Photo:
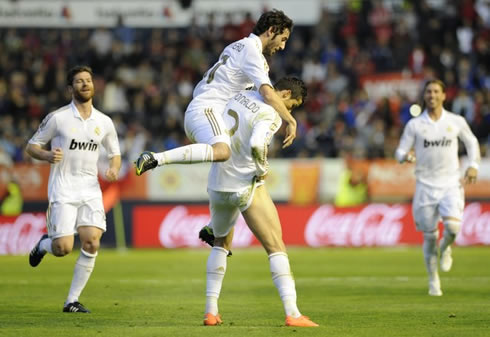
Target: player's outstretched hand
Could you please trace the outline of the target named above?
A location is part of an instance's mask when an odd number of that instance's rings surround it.
[[[281,148],[285,148],[291,145],[293,141],[296,137],[296,130],[297,126],[296,122],[292,123],[288,123],[286,129],[286,136],[283,142],[283,147]]]
[[[464,180],[466,184],[472,184],[476,183],[477,176],[478,172],[477,169],[476,169],[472,167],[468,167],[467,171],[466,169]]]
[[[117,180],[118,178],[118,170],[114,168],[110,168],[106,170],[105,175],[107,180],[111,182],[113,182]]]
[[[52,164],[60,162],[63,158],[63,152],[61,148],[55,148],[50,151],[48,159],[48,162],[52,163]]]

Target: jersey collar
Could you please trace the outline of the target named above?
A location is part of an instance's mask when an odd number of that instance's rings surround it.
[[[431,123],[437,123],[443,120],[447,114],[448,111],[443,108],[442,110],[441,117],[436,121],[432,120],[428,114],[428,113],[427,109],[425,109],[422,116],[428,121]]]
[[[73,112],[74,117],[78,118],[82,120],[84,120],[81,116],[81,115],[73,101],[71,101],[70,105]],[[89,118],[85,119],[86,120],[90,120],[94,118],[94,108],[92,105],[91,110],[92,108],[92,112]]]
[[[258,36],[253,33],[250,33],[249,38],[252,38],[256,44],[260,52],[261,54],[263,50],[263,47],[262,42]]]

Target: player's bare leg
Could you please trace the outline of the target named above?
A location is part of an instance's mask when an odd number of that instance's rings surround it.
[[[103,233],[103,231],[99,228],[91,226],[80,226],[78,230],[82,247],[78,258],[75,265],[73,277],[69,292],[63,309],[64,312],[72,312],[87,313],[91,312],[79,303],[78,299],[87,283],[93,270],[98,250],[100,246],[100,239]]]
[[[256,188],[253,200],[249,208],[242,213],[245,219],[247,224],[256,237],[261,243],[268,254],[272,279],[278,291],[283,304],[286,316],[286,326],[293,326],[314,327],[318,325],[302,315],[297,307],[295,283],[290,268],[289,260],[286,251],[285,245],[282,239],[282,230],[277,210],[266,188],[263,185]]]
[[[440,243],[440,266],[442,271],[446,272],[450,271],[453,262],[451,245],[454,241],[456,236],[459,232],[461,227],[461,220],[457,218],[451,217],[443,217],[443,221],[444,227],[443,237]]]

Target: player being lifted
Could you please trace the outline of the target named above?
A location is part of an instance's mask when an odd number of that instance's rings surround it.
[[[416,161],[415,171],[416,179],[416,188],[412,206],[414,220],[418,231],[422,231],[424,236],[423,247],[424,258],[429,278],[429,296],[442,296],[438,271],[438,249],[440,256],[440,269],[445,272],[450,270],[452,265],[451,246],[461,227],[464,204],[464,192],[460,180],[458,152],[458,138],[464,142],[469,159],[469,166],[465,171],[464,182],[471,184],[476,182],[478,168],[480,157],[478,141],[471,131],[465,119],[442,108],[445,97],[445,84],[439,80],[430,80],[425,84],[423,96],[426,109],[420,116],[409,121],[405,128],[395,155],[399,163]],[[443,235],[438,248],[437,243],[439,235],[438,224],[441,217],[444,227]]]
[[[226,269],[229,246],[228,236],[241,212],[251,230],[263,246],[268,254],[272,278],[282,300],[286,316],[286,326],[319,326],[306,317],[302,316],[296,305],[296,293],[294,280],[291,273],[288,258],[282,236],[281,226],[276,209],[264,184],[264,179],[268,172],[267,149],[274,134],[281,125],[281,119],[272,106],[266,104],[260,94],[254,91],[241,91],[231,99],[226,107],[224,117],[225,126],[231,135],[231,158],[225,162],[212,164],[208,179],[208,191],[210,199],[211,227],[215,235],[214,244],[207,262],[206,303],[204,325],[220,325],[222,321],[218,311],[218,299]],[[295,78],[282,78],[275,86],[276,92],[289,110],[301,105],[306,96],[306,89],[303,82]]]
[[[264,55],[273,55],[279,50],[283,50],[292,30],[293,22],[282,11],[274,10],[262,14],[250,35],[227,46],[220,55],[219,59],[205,74],[203,78],[194,89],[193,98],[186,110],[184,123],[186,135],[194,144],[187,145],[159,153],[154,153],[147,151],[140,154],[136,161],[136,174],[140,175],[146,171],[162,165],[173,164],[188,164],[204,162],[217,162],[227,160],[230,156],[230,140],[223,123],[223,115],[225,106],[230,98],[242,90],[255,86],[266,103],[272,106],[287,124],[287,133],[284,143],[285,147],[290,145],[296,136],[296,122],[274,90],[268,75],[269,67]]]
[[[110,165],[105,174],[109,181],[117,180],[121,164],[120,150],[116,131],[112,120],[92,106],[92,98],[94,94],[94,87],[92,79],[92,70],[86,66],[76,66],[68,72],[67,83],[72,95],[72,103],[47,115],[40,125],[38,130],[30,140],[26,150],[33,158],[51,163],[48,190],[49,206],[47,212],[47,224],[48,234],[43,236],[30,253],[29,262],[32,267],[37,267],[47,252],[61,258],[72,251],[74,243],[74,235],[78,233],[81,243],[81,252],[75,265],[71,286],[63,308],[64,312],[86,313],[91,312],[78,302],[79,297],[87,282],[94,267],[101,236],[106,229],[106,221],[101,192],[97,176],[97,165],[100,145],[104,146],[110,159]],[[43,148],[50,143],[50,149]]]

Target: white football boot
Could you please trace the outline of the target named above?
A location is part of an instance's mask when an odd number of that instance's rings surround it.
[[[438,274],[436,273],[431,276],[429,276],[429,289],[428,294],[431,296],[442,296],[443,294],[441,290],[440,280]]]

